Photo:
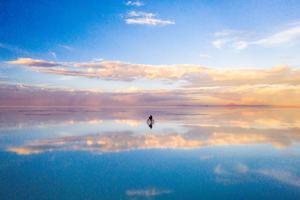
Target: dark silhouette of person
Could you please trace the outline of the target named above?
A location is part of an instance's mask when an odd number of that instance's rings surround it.
[[[152,115],[150,115],[147,121],[147,123],[150,129],[152,129],[153,128],[154,120]]]

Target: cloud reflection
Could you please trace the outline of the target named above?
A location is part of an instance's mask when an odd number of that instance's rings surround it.
[[[38,135],[30,139],[8,145],[3,147],[8,151],[23,155],[33,154],[56,151],[83,151],[99,153],[125,151],[147,149],[193,149],[211,146],[240,145],[270,144],[275,148],[285,148],[292,145],[300,143],[299,111],[290,109],[252,109],[248,108],[240,109],[213,109],[209,108],[195,109],[179,109],[166,108],[163,112],[160,108],[138,109],[117,109],[91,110],[79,109],[78,111],[67,108],[62,110],[49,110],[45,108],[36,108],[36,110],[18,110],[14,112],[10,110],[0,112],[7,116],[6,119],[16,127],[31,128],[36,124],[41,125],[47,130],[47,126],[51,123],[51,136],[42,137]],[[149,113],[153,113],[158,123],[155,130],[149,130],[146,126],[146,120]],[[0,120],[0,126],[7,127],[5,119]],[[244,166],[239,166],[241,171],[248,171]],[[55,132],[57,127],[60,131],[59,134]],[[61,131],[69,133],[63,135]],[[75,131],[73,134],[71,130]]]
[[[170,190],[162,189],[152,188],[148,188],[146,189],[135,189],[127,190],[126,192],[127,196],[136,197],[144,197],[148,198],[156,196],[158,196],[171,193],[173,192]]]
[[[273,169],[262,169],[257,171],[259,172],[257,173],[261,173],[260,174],[278,181],[282,183],[298,187],[300,187],[300,177],[296,176],[296,175],[289,171]]]
[[[109,132],[104,134],[77,136],[72,136],[49,139],[39,140],[32,141],[19,147],[11,147],[7,148],[7,151],[14,152],[21,155],[25,155],[37,153],[56,151],[84,151],[100,153],[147,149],[188,149],[199,148],[209,146],[237,145],[254,144],[271,144],[275,147],[284,147],[293,143],[300,143],[300,137],[296,135],[290,134],[283,136],[276,134],[262,132],[257,134],[221,133],[212,132],[204,137],[200,134],[186,134],[188,133],[181,134],[177,133],[163,134],[135,134],[132,132]],[[242,167],[241,170],[245,170]]]

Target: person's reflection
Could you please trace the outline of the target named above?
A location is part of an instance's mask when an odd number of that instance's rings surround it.
[[[150,129],[152,129],[154,124],[154,119],[151,114],[147,120],[147,123]]]

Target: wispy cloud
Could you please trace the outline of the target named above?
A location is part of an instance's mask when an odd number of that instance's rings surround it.
[[[212,57],[210,55],[206,54],[200,54],[199,57],[205,59],[210,59]]]
[[[1,49],[5,49],[12,52],[19,54],[28,55],[29,53],[29,52],[16,46],[8,44],[5,44],[0,42],[0,49],[3,48]]]
[[[248,41],[246,41],[247,35],[249,33],[243,32],[245,31],[229,30],[225,30],[218,32],[214,33],[214,35],[215,39],[212,41],[212,45],[217,48],[220,49],[225,48],[223,47],[238,49],[236,50],[241,50],[248,47]]]
[[[226,47],[228,48],[232,48],[238,50],[242,50],[247,48],[251,46],[276,47],[277,46],[289,44],[293,45],[294,44],[298,42],[299,42],[300,36],[300,25],[296,23],[285,29],[261,38],[257,37],[257,39],[252,39],[254,35],[244,31],[228,30],[222,30],[224,31],[214,33],[215,38],[212,42],[213,46],[219,49]]]
[[[52,57],[56,59],[57,57],[56,52],[52,51],[49,51],[49,53]]]
[[[289,28],[273,34],[267,37],[252,42],[252,44],[267,46],[275,46],[283,44],[291,43],[296,41],[296,40],[300,39],[300,25],[298,24],[297,26]]]
[[[73,51],[74,49],[74,48],[68,45],[60,44],[58,46],[69,51]]]
[[[212,40],[212,45],[217,48],[220,49],[224,47],[228,41],[227,39],[217,39],[213,41]]]
[[[130,11],[125,19],[125,21],[128,25],[129,24],[146,25],[155,26],[161,25],[162,26],[167,25],[171,25],[175,24],[175,22],[170,20],[165,20],[158,18],[157,14],[147,12],[137,11]]]
[[[127,1],[126,4],[128,6],[134,6],[139,7],[144,5],[144,3],[138,0],[134,1],[135,0],[131,1]]]

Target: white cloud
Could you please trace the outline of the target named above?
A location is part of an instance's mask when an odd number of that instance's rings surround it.
[[[144,5],[144,3],[138,0],[136,1],[127,1],[126,4],[128,6],[134,6],[139,7]]]
[[[267,46],[271,46],[284,44],[292,42],[300,38],[300,25],[298,24],[297,26],[290,28],[286,30],[281,31],[270,36],[253,42],[253,44]]]
[[[242,50],[247,48],[250,46],[256,46],[273,47],[288,44],[293,44],[297,42],[300,38],[300,24],[293,23],[292,26],[284,30],[277,32],[265,37],[255,39],[251,39],[254,37],[252,35],[251,38],[249,32],[245,32],[233,30],[225,30],[217,32],[213,34],[215,38],[212,42],[212,45],[217,48],[220,49],[227,47],[228,48],[232,48],[238,50]]]
[[[244,49],[248,47],[248,42],[244,41],[237,41],[232,44],[235,49],[240,50]]]
[[[157,15],[153,13],[132,11],[130,12],[129,12],[125,21],[128,24],[147,25],[155,26],[160,25],[172,25],[176,23],[174,21],[166,20],[161,19],[157,17]]]
[[[152,18],[156,16],[157,15],[153,13],[149,13],[140,11],[132,11],[128,13],[128,16],[131,17],[139,17]]]
[[[126,19],[126,23],[128,24],[132,24],[149,25],[154,25],[152,26],[161,25],[167,25],[174,24],[174,22],[166,20],[155,19],[151,18],[136,18],[134,19]]]
[[[223,48],[226,44],[227,42],[228,44],[228,40],[226,39],[217,39],[213,41],[212,40],[212,45],[219,49]]]
[[[216,32],[214,34],[215,39],[212,41],[212,45],[217,48],[219,49],[226,48],[224,47],[232,48],[237,50],[241,50],[247,48],[248,46],[249,45],[247,40],[246,39],[246,35],[247,37],[248,33],[242,31],[232,30],[222,30],[224,31]]]

